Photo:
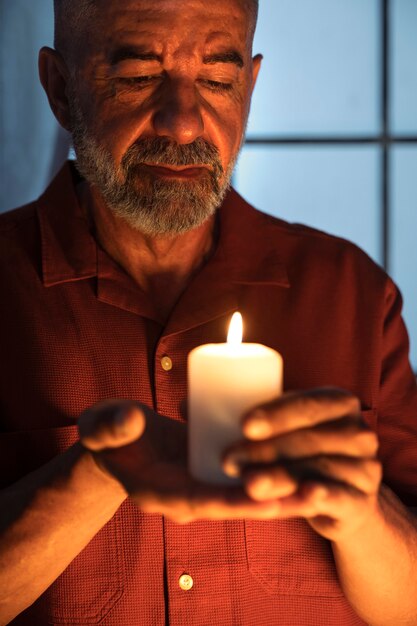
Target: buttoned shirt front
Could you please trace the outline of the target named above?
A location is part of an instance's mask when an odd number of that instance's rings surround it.
[[[74,186],[75,172],[67,164],[40,200],[0,218],[2,311],[0,328],[2,351],[0,386],[0,474],[3,487],[44,463],[77,440],[77,418],[85,408],[105,398],[128,398],[139,401],[174,420],[186,420],[187,354],[201,343],[224,342],[231,313],[240,309],[245,321],[245,340],[265,344],[279,351],[284,359],[286,389],[334,385],[348,389],[360,397],[365,418],[378,433],[385,480],[408,505],[417,504],[417,394],[415,380],[407,359],[407,335],[400,317],[401,299],[391,280],[365,254],[347,242],[304,227],[289,224],[257,212],[231,190],[219,212],[219,243],[213,256],[189,284],[165,325],[136,283],[97,244],[79,207]],[[340,589],[330,546],[301,519],[267,521],[243,520],[217,522],[199,521],[179,526],[160,516],[144,514],[128,498],[115,515],[39,600],[11,623],[18,625],[83,624],[161,626],[169,620],[170,626],[241,625],[275,626],[362,625]]]

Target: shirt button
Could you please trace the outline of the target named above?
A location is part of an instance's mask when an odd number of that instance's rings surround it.
[[[163,356],[161,359],[161,365],[164,371],[169,371],[172,369],[173,365],[171,358],[167,356]]]
[[[184,574],[180,576],[179,581],[179,585],[182,590],[186,591],[190,590],[193,586],[194,582],[192,577],[188,574]]]

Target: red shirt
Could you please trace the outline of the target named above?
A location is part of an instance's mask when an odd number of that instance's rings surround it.
[[[106,398],[133,398],[174,419],[185,420],[186,362],[188,351],[201,343],[223,342],[232,311],[241,310],[245,321],[245,340],[267,344],[284,355],[286,389],[333,385],[346,388],[360,397],[365,417],[378,433],[386,481],[408,505],[417,505],[417,389],[407,358],[407,335],[400,317],[401,299],[390,278],[354,245],[303,226],[292,225],[257,212],[231,190],[220,210],[220,240],[215,254],[188,286],[164,328],[135,282],[97,245],[79,208],[74,189],[73,173],[67,165],[38,202],[0,217],[1,338],[0,478],[5,486],[48,460],[77,440],[77,417],[87,406]],[[118,626],[178,626],[319,626],[350,626],[364,624],[353,612],[339,585],[329,543],[317,535],[302,519],[267,521],[243,520],[219,522],[201,521],[179,526],[156,515],[145,515],[128,500],[39,600],[11,623],[18,625],[70,624]],[[195,585],[187,591],[180,589],[179,578],[184,572],[192,576]],[[172,359],[173,369],[165,371],[160,362],[165,355]]]

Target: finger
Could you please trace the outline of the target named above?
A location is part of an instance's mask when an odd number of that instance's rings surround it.
[[[318,515],[322,514],[322,509],[324,501],[329,497],[329,487],[319,483],[310,482],[312,483],[305,483],[292,495],[280,499],[281,513],[282,517],[297,517],[312,518]]]
[[[273,467],[267,471],[263,470],[259,471],[249,471],[243,473],[243,477],[244,487],[248,495],[253,499],[257,501],[262,501],[285,497],[294,494],[299,487],[299,482],[283,467]]]
[[[174,500],[171,507],[165,501],[163,514],[179,523],[186,523],[198,519],[208,519],[212,520],[248,518],[261,520],[274,519],[282,519],[294,517],[304,517],[319,532],[330,539],[343,532],[352,531],[355,526],[359,526],[370,509],[370,500],[368,496],[352,488],[335,484],[324,485],[315,483],[304,484],[295,494],[275,500],[268,500],[264,502],[247,501],[239,495],[222,499],[217,496],[202,502],[199,497],[192,507],[189,500],[184,506],[182,501]],[[147,512],[161,512],[160,504]]]
[[[317,483],[310,483],[304,485],[296,494],[280,500],[280,516],[287,517],[305,517],[316,531],[329,539],[334,539],[338,536],[351,532],[361,524],[368,514],[376,501],[376,497],[370,497],[359,491],[336,483],[325,485]]]
[[[359,415],[360,409],[360,404],[358,399],[346,391],[335,388],[321,388],[305,392],[293,392],[287,393],[272,402],[257,408],[245,416],[243,423],[243,433],[247,438],[257,440],[279,435],[296,429],[310,427],[320,423],[333,420],[337,418],[349,415]]]
[[[80,442],[87,448],[93,451],[99,451],[108,448],[115,448],[127,445],[138,439],[142,434],[146,425],[146,421],[144,413],[139,406],[130,402],[124,402],[117,401],[111,402],[101,403],[88,410],[80,416],[79,422]]]
[[[176,506],[163,514],[180,523],[193,521],[199,519],[204,519],[213,521],[228,520],[239,520],[247,518],[268,520],[278,517],[280,509],[279,501],[276,500],[263,502],[256,502],[248,498],[243,500],[242,496],[239,501],[233,502],[222,500],[218,498],[201,503],[194,507],[188,503],[187,510],[180,515]]]
[[[299,482],[306,482],[310,481],[327,483],[333,481],[351,486],[357,490],[369,495],[374,494],[378,491],[382,476],[382,467],[380,462],[374,458],[359,459],[337,455],[339,456],[321,456],[304,460],[285,463],[285,468],[290,475]]]
[[[240,488],[229,487],[225,489],[207,487],[193,482],[193,486],[188,489],[186,493],[182,490],[178,490],[165,493],[163,498],[157,497],[150,492],[147,496],[131,494],[131,498],[138,503],[142,511],[149,513],[159,513],[178,523],[187,523],[199,519],[218,520],[250,518],[255,519],[271,519],[278,516],[280,508],[279,501],[273,500],[262,502],[255,502]]]
[[[306,458],[321,455],[338,455],[362,458],[374,457],[378,448],[378,442],[376,434],[358,421],[349,419],[345,419],[330,423],[322,424],[314,428],[297,430],[265,441],[244,441],[231,447],[224,455],[223,468],[227,475],[233,476],[240,475],[243,467],[253,464],[270,464],[291,459]]]
[[[283,466],[274,467],[267,470],[242,472],[245,488],[249,496],[258,501],[284,497],[294,494],[299,488],[300,484],[312,481],[326,485],[332,482],[343,484],[369,495],[377,494],[382,476],[382,466],[376,459],[366,459],[360,460],[352,458],[336,456],[338,457],[318,457],[301,461],[288,462]]]

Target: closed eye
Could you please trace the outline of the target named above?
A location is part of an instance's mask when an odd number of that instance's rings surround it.
[[[224,92],[229,91],[233,88],[233,84],[231,83],[225,83],[223,82],[206,79],[200,81],[211,90],[217,92]]]

